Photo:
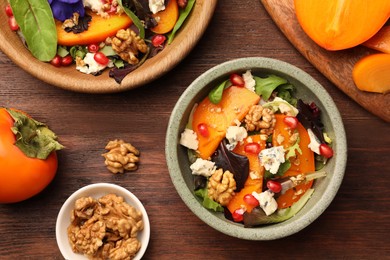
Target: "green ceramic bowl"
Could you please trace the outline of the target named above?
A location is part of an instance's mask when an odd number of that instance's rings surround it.
[[[334,102],[325,89],[309,75],[300,69],[290,64],[275,59],[255,57],[250,57],[229,61],[212,68],[197,78],[182,94],[174,108],[168,124],[165,147],[167,164],[171,179],[179,195],[192,212],[208,225],[225,234],[243,239],[254,240],[272,240],[288,236],[297,232],[306,227],[322,214],[334,198],[342,182],[347,160],[347,148],[345,131],[340,114]],[[324,178],[316,180],[313,186],[315,190],[311,198],[298,214],[286,221],[276,224],[251,228],[246,228],[241,224],[235,223],[225,219],[222,213],[218,213],[205,209],[198,198],[194,194],[192,176],[186,148],[179,144],[180,136],[185,127],[194,104],[199,102],[206,97],[211,89],[229,77],[230,73],[237,72],[242,73],[250,69],[253,75],[274,74],[285,78],[297,88],[296,96],[307,102],[314,101],[322,111],[322,119],[327,133],[332,140],[332,147],[334,151],[334,155],[325,166],[328,175]]]

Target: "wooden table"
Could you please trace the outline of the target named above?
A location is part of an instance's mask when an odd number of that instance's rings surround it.
[[[210,25],[197,46],[176,68],[155,82],[131,91],[118,94],[92,95],[68,92],[46,84],[34,78],[12,63],[4,54],[0,53],[0,106],[19,108],[28,112],[35,118],[46,123],[56,132],[66,149],[59,152],[59,168],[55,179],[42,193],[27,201],[10,205],[0,205],[0,259],[62,259],[55,238],[55,226],[57,214],[66,198],[77,189],[91,183],[108,182],[122,185],[134,193],[144,203],[151,222],[151,239],[144,259],[255,259],[280,259],[284,257],[298,259],[379,259],[390,255],[390,175],[389,157],[390,147],[389,124],[367,112],[332,84],[296,51],[275,25],[259,1],[247,0],[221,0],[218,4]],[[247,56],[261,56],[279,59],[293,64],[309,73],[323,85],[333,98],[341,113],[345,126],[348,142],[348,162],[343,183],[336,198],[327,210],[307,228],[298,233],[284,239],[263,242],[240,240],[223,234],[211,228],[200,220],[185,206],[172,185],[166,165],[164,150],[166,129],[171,111],[180,95],[195,78],[208,69],[224,61]],[[102,154],[106,143],[113,138],[121,138],[130,142],[141,151],[141,163],[137,172],[115,175],[108,172],[104,166]]]

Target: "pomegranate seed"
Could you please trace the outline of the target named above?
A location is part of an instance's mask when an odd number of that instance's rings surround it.
[[[13,12],[11,7],[10,4],[7,4],[5,8],[6,15],[9,17],[13,16]]]
[[[256,207],[259,205],[259,201],[251,194],[246,194],[243,199],[245,203],[246,202],[249,205]]]
[[[204,123],[199,123],[197,127],[200,134],[201,135],[204,137],[207,137],[205,138],[209,137],[209,133],[207,125]]]
[[[326,158],[331,158],[333,155],[333,151],[331,147],[326,144],[322,143],[324,144],[321,144],[319,148],[320,152],[320,155],[324,156]]]
[[[275,193],[279,193],[282,189],[282,187],[281,183],[280,183],[276,181],[270,180],[268,181],[267,182],[267,188],[273,192]]]
[[[235,222],[239,222],[243,221],[243,215],[245,211],[244,209],[240,208],[236,209],[232,214],[232,217]]]
[[[296,117],[290,116],[286,116],[283,120],[284,122],[289,128],[294,129],[297,127],[298,123],[298,119]]]
[[[94,60],[98,63],[104,66],[106,66],[108,64],[109,60],[106,55],[101,52],[96,52],[94,56]]]
[[[243,78],[239,75],[234,73],[230,75],[230,80],[232,84],[232,85],[240,87],[244,87],[245,86],[245,82]]]
[[[61,58],[61,65],[64,66],[68,66],[72,64],[73,63],[73,59],[72,56],[68,55],[66,56]]]
[[[19,27],[14,16],[10,16],[8,19],[8,22],[11,30],[13,31],[17,31],[19,28]]]
[[[259,144],[257,143],[249,143],[244,146],[244,151],[247,153],[257,154],[260,153],[261,148]]]
[[[90,43],[87,47],[89,52],[94,53],[98,52],[99,50],[99,45],[95,43],[91,44]]]
[[[154,47],[158,47],[163,45],[166,39],[166,36],[158,34],[157,34],[153,36],[151,40],[152,44]]]
[[[58,55],[56,55],[50,62],[53,66],[57,67],[61,67],[61,62],[62,58]]]

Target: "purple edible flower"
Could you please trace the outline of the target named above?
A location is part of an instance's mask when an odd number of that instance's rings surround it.
[[[79,13],[81,17],[83,17],[85,13],[84,5],[82,0],[48,0],[49,3],[51,7],[54,18],[63,22],[63,21],[72,17],[73,13],[77,12]]]

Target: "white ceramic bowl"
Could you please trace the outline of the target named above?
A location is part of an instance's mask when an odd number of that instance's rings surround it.
[[[167,164],[172,181],[179,195],[192,212],[208,225],[221,232],[234,237],[251,240],[272,240],[288,236],[297,232],[306,227],[322,214],[334,198],[342,182],[347,160],[347,146],[344,128],[340,114],[334,102],[325,89],[314,79],[310,75],[298,68],[285,62],[269,58],[249,57],[229,61],[214,67],[204,73],[195,80],[183,93],[174,108],[168,124],[165,147]],[[187,149],[179,144],[180,136],[184,130],[193,106],[207,96],[210,90],[228,78],[231,73],[243,73],[247,70],[251,70],[253,75],[272,74],[285,78],[297,88],[296,96],[306,102],[315,102],[322,112],[321,119],[325,126],[325,130],[332,140],[334,155],[325,166],[327,174],[325,178],[316,180],[313,186],[315,190],[311,198],[303,208],[292,218],[280,223],[252,228],[246,228],[241,224],[235,223],[226,219],[222,213],[218,213],[205,209],[198,198],[194,194],[194,186],[188,156]]]
[[[74,192],[65,202],[61,208],[58,215],[56,225],[56,238],[58,246],[64,258],[68,260],[82,260],[89,259],[82,254],[74,253],[71,248],[70,244],[68,240],[67,229],[70,224],[71,211],[74,207],[75,200],[85,196],[90,196],[94,198],[99,198],[107,194],[112,193],[123,197],[128,204],[134,207],[141,212],[143,216],[144,228],[138,235],[138,239],[141,243],[141,248],[133,259],[137,260],[141,259],[147,248],[150,237],[150,225],[147,213],[143,205],[135,195],[123,187],[114,184],[106,183],[99,183],[88,185]]]

